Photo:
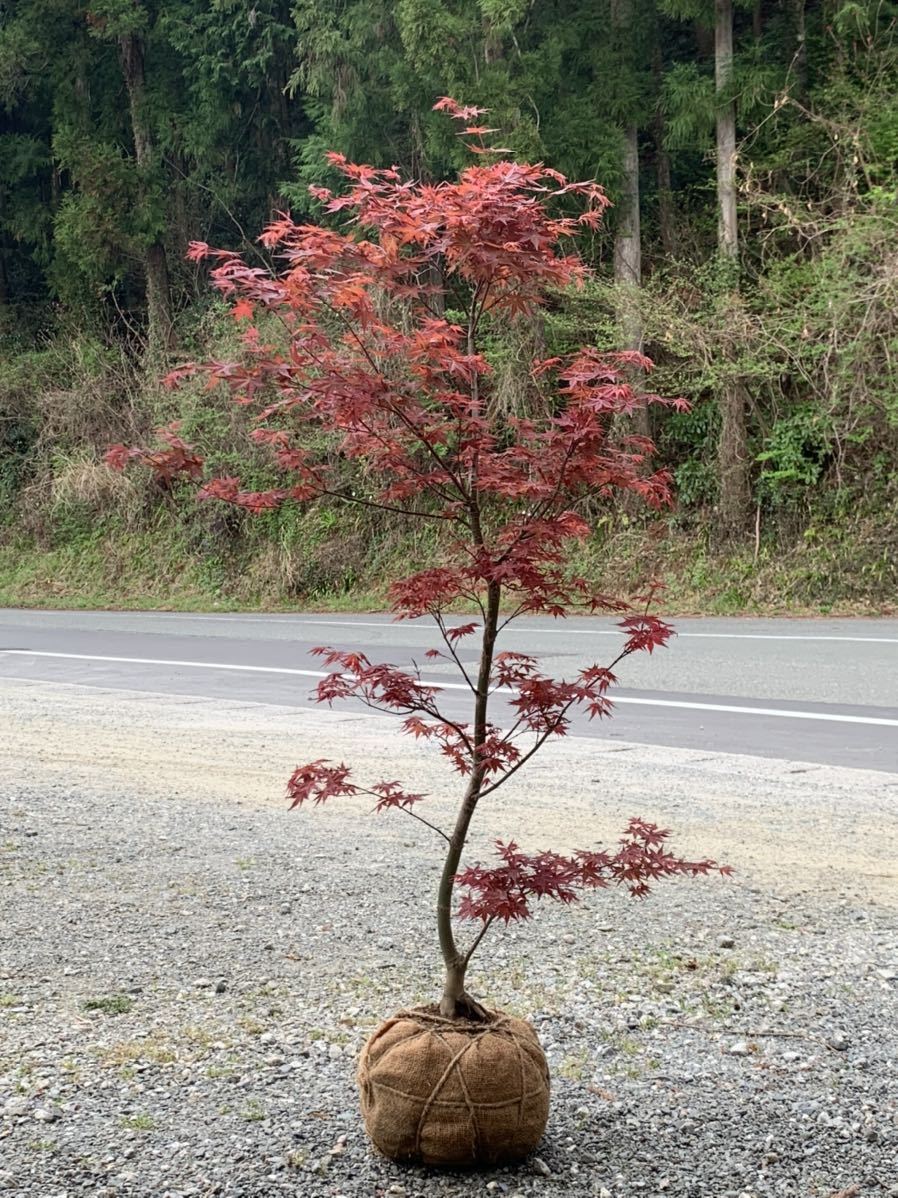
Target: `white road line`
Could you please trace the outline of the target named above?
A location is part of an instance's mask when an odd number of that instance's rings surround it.
[[[314,627],[364,628],[385,630],[398,628],[420,631],[432,635],[438,635],[433,625],[407,621],[368,621],[283,615],[274,612],[269,616],[239,615],[208,613],[141,612],[137,613],[104,613],[116,616],[161,617],[166,620],[196,620],[213,622],[260,623]],[[860,636],[829,634],[748,633],[700,631],[681,631],[677,629],[677,639],[727,639],[774,641],[794,641],[887,644],[898,645],[898,637]],[[620,638],[624,635],[619,629],[588,628],[565,626],[551,627],[517,624],[503,630],[508,634],[536,634],[578,636],[612,636]],[[32,614],[72,616],[73,612],[41,612]],[[676,617],[670,617],[671,621],[676,629]]]
[[[861,637],[842,635],[824,635],[729,633],[679,631],[674,620],[677,639],[735,639],[789,641],[825,641],[884,644],[898,644],[898,637]],[[438,635],[436,629],[428,625],[415,624],[409,621],[393,622],[359,621],[287,617],[279,622],[312,627],[351,627],[384,629],[399,628],[426,632],[430,635]],[[536,634],[592,636],[612,636],[622,639],[625,633],[618,629],[593,629],[569,627],[537,627],[529,625],[513,625],[503,630],[503,634]],[[225,619],[238,622],[244,618],[231,616],[217,617],[213,619]],[[267,622],[264,617],[247,617],[248,622]]]
[[[613,696],[613,703],[622,704],[676,708],[792,719],[800,719],[898,728],[898,719],[791,710],[774,708],[623,696]],[[19,656],[143,665],[149,665],[320,678],[327,676],[327,672],[285,667],[259,666],[231,663],[216,663],[166,659],[155,659],[12,649],[0,650],[0,654]],[[426,683],[438,689],[468,691],[467,684],[422,679]],[[515,694],[511,688],[496,688],[494,693]]]

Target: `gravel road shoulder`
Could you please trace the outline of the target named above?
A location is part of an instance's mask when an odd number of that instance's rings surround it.
[[[0,1192],[21,1198],[198,1196],[345,1198],[467,1196],[766,1198],[898,1194],[898,775],[591,741],[560,743],[484,809],[473,856],[486,856],[491,837],[513,835],[528,847],[587,847],[613,838],[631,813],[671,826],[682,851],[714,854],[737,868],[735,879],[672,883],[641,904],[610,893],[571,910],[544,909],[529,927],[500,935],[471,982],[479,996],[535,1020],[553,1067],[553,1115],[538,1158],[517,1169],[464,1177],[399,1168],[371,1154],[361,1130],[352,1079],[358,1046],[380,1018],[406,1003],[432,998],[438,983],[429,915],[439,856],[425,829],[398,815],[375,817],[348,800],[314,812],[288,813],[282,798],[285,778],[297,762],[327,755],[357,763],[363,778],[404,777],[432,792],[430,817],[447,818],[455,784],[429,751],[400,738],[381,718],[6,680],[0,684]]]

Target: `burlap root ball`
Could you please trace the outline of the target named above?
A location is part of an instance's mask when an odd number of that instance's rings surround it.
[[[526,1022],[492,1011],[486,1021],[448,1020],[429,1008],[403,1011],[379,1026],[363,1048],[358,1071],[362,1112],[368,1135],[377,1149],[391,1159],[438,1166],[463,1168],[519,1161],[535,1148],[544,1133],[549,1111],[549,1075],[547,1063],[534,1029]]]

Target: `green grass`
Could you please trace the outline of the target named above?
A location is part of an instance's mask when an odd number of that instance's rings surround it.
[[[127,1130],[148,1132],[156,1129],[156,1122],[151,1116],[143,1114],[122,1117],[121,1123],[122,1127]]]
[[[85,1011],[98,1011],[108,1015],[120,1015],[129,1013],[134,1004],[132,999],[125,995],[117,994],[114,995],[90,998],[83,1002],[82,1007]]]
[[[0,606],[100,610],[104,609],[239,612],[315,610],[341,612],[384,610],[389,580],[432,563],[439,551],[432,532],[375,523],[350,514],[341,524],[332,510],[288,514],[278,523],[263,520],[227,532],[210,522],[210,504],[153,509],[140,531],[102,516],[92,524],[72,519],[55,524],[48,539],[39,545],[0,529]],[[789,543],[762,542],[725,553],[711,551],[705,526],[680,527],[672,522],[661,537],[639,522],[606,523],[595,537],[577,548],[573,568],[609,592],[625,595],[638,592],[650,578],[660,579],[666,587],[658,607],[671,615],[817,615],[888,614],[895,611],[898,592],[898,554],[891,549],[894,532],[877,517],[847,517],[814,526]]]
[[[125,533],[89,545],[73,544],[50,549],[18,545],[0,545],[0,606],[43,609],[214,612],[292,611],[302,609],[334,611],[380,610],[386,604],[385,589],[371,586],[333,594],[313,593],[300,598],[278,593],[273,579],[250,587],[238,572],[231,590],[208,579],[202,561],[145,534]]]

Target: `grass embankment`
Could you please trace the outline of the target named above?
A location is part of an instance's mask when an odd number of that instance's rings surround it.
[[[439,550],[432,526],[414,528],[382,512],[317,504],[306,510],[288,509],[253,518],[217,503],[198,503],[188,487],[167,493],[142,470],[116,474],[102,463],[102,453],[112,442],[143,443],[150,429],[178,419],[185,440],[198,447],[212,476],[239,474],[248,490],[280,485],[267,454],[247,445],[250,413],[197,383],[167,393],[135,366],[119,346],[59,335],[40,348],[0,354],[0,606],[198,610],[383,609],[390,580],[434,562]],[[652,577],[666,584],[665,606],[671,614],[886,614],[898,607],[898,482],[891,468],[834,483],[765,494],[759,529],[736,548],[717,547],[710,498],[685,481],[708,466],[681,446],[674,457],[682,503],[678,516],[646,522],[600,513],[593,539],[579,550],[575,568],[609,593],[638,593]],[[240,350],[232,321],[211,309],[199,322],[184,350],[224,358]],[[346,485],[365,480],[347,473]]]
[[[252,528],[242,520],[238,529],[217,526],[210,505],[188,517],[171,506],[157,512],[150,528],[127,528],[116,517],[58,533],[49,545],[9,534],[0,547],[0,606],[197,611],[377,610],[386,607],[388,581],[432,561],[437,548],[428,529],[419,535],[352,514],[342,521],[332,512],[298,514]],[[857,520],[843,526],[812,527],[790,545],[763,543],[725,553],[712,553],[702,532],[655,525],[619,525],[595,536],[582,550],[576,567],[611,593],[636,593],[654,576],[666,584],[663,606],[670,614],[717,615],[890,615],[898,609],[898,554],[895,529],[884,520]]]

